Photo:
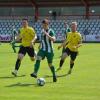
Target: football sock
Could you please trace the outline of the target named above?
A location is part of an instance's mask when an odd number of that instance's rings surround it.
[[[72,69],[74,65],[74,63],[70,64],[70,69]]]
[[[18,70],[20,66],[21,62],[21,60],[19,59],[17,59],[15,67],[15,70]]]
[[[54,77],[55,75],[55,70],[54,66],[51,66],[50,68],[53,75]]]
[[[34,67],[34,72],[37,73],[39,69],[40,65],[40,60],[36,60],[36,63]]]
[[[64,62],[64,60],[60,60],[60,64],[59,67],[61,68]]]

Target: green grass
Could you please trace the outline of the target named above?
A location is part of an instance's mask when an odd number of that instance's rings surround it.
[[[36,81],[35,79],[30,77],[30,73],[34,72],[33,71],[34,66],[34,62],[31,62],[28,56],[26,55],[27,56],[23,59],[18,75],[20,76],[15,78],[11,75],[11,71],[14,69],[14,65],[16,60],[17,54],[13,53],[13,51],[9,44],[3,44],[1,45],[0,46],[0,100],[100,100],[100,44],[84,44],[80,49],[80,53],[76,60],[73,72],[70,76],[63,77],[59,77],[57,83],[53,83],[52,81],[52,77],[45,78],[46,82],[45,86],[41,87],[40,87],[36,85]],[[43,77],[45,75],[51,75],[51,73],[48,67],[47,62],[46,60],[45,60],[41,62],[41,66],[38,75],[39,77]],[[56,68],[58,67],[59,63],[59,57],[61,53],[61,51],[58,51],[57,48],[58,44],[54,44],[55,50],[54,64]],[[64,62],[63,69],[59,72],[56,74],[61,75],[62,75],[67,73],[69,66],[69,58],[67,58],[65,64]],[[38,43],[37,45],[36,43],[36,49],[37,47]]]

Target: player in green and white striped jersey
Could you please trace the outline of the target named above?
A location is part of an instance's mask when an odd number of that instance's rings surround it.
[[[48,38],[49,37],[45,35],[45,30],[43,28],[42,32],[41,41],[41,47],[40,47],[43,51],[47,51],[49,53],[53,53],[53,41]],[[46,32],[50,33],[47,35],[50,35],[52,37],[56,36],[55,35],[54,31],[51,29],[47,29]]]
[[[64,23],[65,27],[64,36],[64,41],[67,37],[67,33],[70,32],[71,32],[71,28],[70,30],[68,23],[67,25],[67,22]],[[62,54],[65,50],[65,47],[63,47],[62,52]]]
[[[55,69],[53,65],[52,66],[54,54],[53,49],[53,43],[55,40],[55,35],[54,31],[50,28],[49,27],[49,21],[46,19],[45,18],[42,22],[43,29],[42,30],[41,38],[40,49],[37,55],[37,59],[34,67],[34,72],[30,75],[33,77],[37,78],[37,74],[40,66],[40,61],[46,57],[48,62],[48,66],[49,66],[53,75],[53,82],[56,82],[57,80],[55,72]]]

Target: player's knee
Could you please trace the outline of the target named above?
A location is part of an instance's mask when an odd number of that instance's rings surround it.
[[[63,56],[61,56],[61,60],[65,60],[65,57]]]
[[[37,56],[36,60],[42,60],[42,57],[41,56]]]
[[[61,57],[61,60],[64,61],[65,61],[65,57]]]
[[[61,60],[65,60],[68,55],[65,53],[63,53],[61,57]]]
[[[23,54],[18,54],[18,59],[22,60],[24,56]]]

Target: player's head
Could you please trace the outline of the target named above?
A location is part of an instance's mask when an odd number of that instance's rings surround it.
[[[28,19],[24,19],[26,18],[22,19],[22,23],[23,27],[27,27],[28,25]]]
[[[75,21],[71,23],[71,28],[72,32],[76,32],[77,30],[77,22]]]
[[[48,29],[49,25],[49,20],[48,19],[44,19],[42,22],[42,25],[44,29]]]

